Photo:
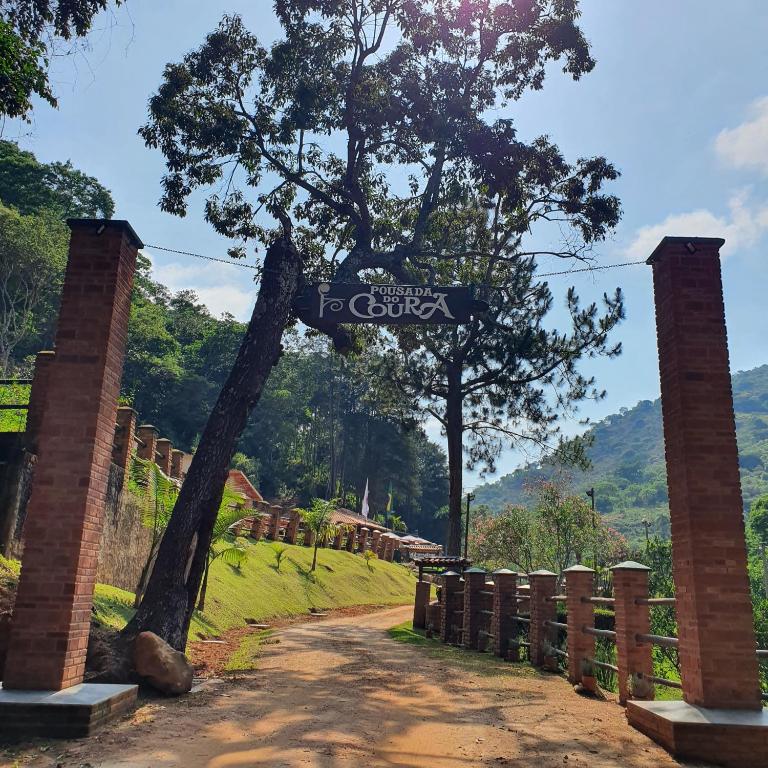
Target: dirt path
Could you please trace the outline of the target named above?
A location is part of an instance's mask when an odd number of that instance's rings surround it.
[[[509,664],[498,674],[470,671],[429,655],[424,649],[394,642],[384,630],[409,618],[410,608],[398,608],[358,617],[337,618],[287,627],[277,634],[280,642],[264,646],[259,671],[238,682],[225,682],[179,700],[146,705],[131,719],[92,740],[54,744],[44,753],[18,755],[18,765],[107,768],[199,768],[330,768],[363,767],[474,768],[482,766],[614,768],[662,768],[679,765],[662,750],[627,725],[621,706],[578,697],[561,677],[518,672]]]

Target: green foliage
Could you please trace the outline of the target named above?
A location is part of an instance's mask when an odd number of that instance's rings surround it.
[[[289,547],[281,542],[272,542],[270,546],[274,553],[276,564],[276,570],[280,571],[281,562],[288,548]]]
[[[373,567],[374,561],[378,560],[378,556],[372,550],[367,550],[363,553],[363,557],[369,570],[373,573]]]
[[[31,386],[27,384],[19,384],[15,383],[8,385],[0,385],[0,405],[27,405],[29,400]],[[24,432],[26,427],[27,410],[22,408],[16,410],[0,410],[0,432]]]
[[[0,115],[27,119],[33,107],[33,97],[39,97],[55,107],[57,102],[50,87],[48,71],[51,57],[60,52],[61,42],[83,37],[89,32],[95,16],[109,5],[108,0],[4,0],[0,6]],[[123,0],[114,0],[116,6]]]
[[[591,464],[587,471],[573,470],[573,485],[582,492],[594,486],[597,509],[605,521],[619,530],[636,546],[644,545],[646,532],[642,521],[647,520],[650,537],[668,538],[670,534],[661,410],[660,401],[642,401],[632,408],[624,408],[594,425],[587,433],[592,443],[586,452]],[[749,371],[736,373],[732,378],[745,513],[758,498],[768,493],[768,364]],[[552,477],[560,471],[558,464],[539,462],[520,469],[474,491],[477,503],[487,504],[493,511],[499,511],[507,504],[521,503],[525,497],[525,489],[531,482]]]
[[[298,510],[305,525],[314,535],[313,559],[310,571],[315,572],[317,564],[317,554],[320,544],[334,537],[338,532],[338,526],[332,522],[332,515],[338,507],[338,499],[327,500],[316,498],[313,499],[309,508]]]

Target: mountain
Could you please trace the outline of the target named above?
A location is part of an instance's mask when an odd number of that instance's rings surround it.
[[[648,520],[650,535],[657,533],[666,537],[669,533],[668,508],[661,408],[660,400],[645,400],[630,408],[624,408],[592,426],[588,432],[593,441],[588,453],[592,466],[587,472],[573,471],[573,489],[578,493],[594,486],[597,509],[606,521],[636,542],[646,535],[642,520]],[[768,364],[752,370],[735,374],[732,378],[745,512],[757,496],[768,493]],[[501,510],[506,503],[526,503],[526,486],[535,479],[550,476],[558,470],[545,463],[534,463],[518,469],[494,482],[475,489],[475,504],[484,504],[494,511]]]

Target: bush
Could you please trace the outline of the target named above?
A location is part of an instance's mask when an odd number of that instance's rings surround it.
[[[287,546],[281,542],[274,542],[271,544],[271,548],[273,551],[275,556],[276,562],[276,570],[280,572],[281,562],[284,555],[287,550]]]

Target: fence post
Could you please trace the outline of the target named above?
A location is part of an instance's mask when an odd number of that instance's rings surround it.
[[[514,617],[517,613],[517,573],[507,569],[500,569],[493,572],[494,581],[493,612],[491,624],[491,632],[493,636],[493,649],[496,656],[506,658],[510,640],[513,635],[515,626]]]
[[[357,527],[348,530],[345,548],[347,552],[354,553],[355,551],[356,544],[357,538]]]
[[[430,600],[431,592],[431,583],[426,581],[418,581],[416,585],[415,602],[414,606],[413,625],[414,629],[424,629],[426,626],[426,610]]]
[[[473,567],[464,571],[464,597],[463,634],[462,643],[465,648],[476,649],[478,636],[480,612],[482,605],[480,591],[485,588],[486,571],[480,568]]]
[[[137,454],[139,458],[155,463],[157,462],[156,450],[159,433],[156,427],[147,424],[137,427],[136,434],[141,442],[138,447]]]
[[[463,604],[463,593],[461,593],[463,583],[458,573],[451,571],[447,571],[441,577],[443,582],[441,592],[441,622],[440,635],[442,642],[446,643],[451,642],[455,617],[458,613],[459,606]]]
[[[568,679],[573,684],[581,682],[582,675],[581,668],[582,660],[595,657],[595,636],[583,632],[584,626],[594,628],[594,605],[584,599],[592,596],[594,588],[594,570],[582,565],[574,565],[564,571],[566,583],[566,602],[568,634]]]
[[[129,472],[137,421],[137,413],[133,408],[125,406],[120,406],[117,412],[117,425],[112,455],[113,462],[122,468],[126,474]]]
[[[300,516],[298,512],[292,509],[290,512],[289,522],[286,528],[284,539],[285,543],[295,545],[297,539]]]
[[[367,545],[368,534],[370,529],[365,526],[361,526],[357,550],[361,553],[365,552]]]
[[[647,643],[636,643],[636,634],[650,634],[650,610],[647,604],[637,604],[638,600],[648,599],[649,568],[636,562],[628,561],[612,567],[615,603],[614,602],[618,674],[619,700],[622,705],[630,698],[629,682],[634,674],[653,675],[652,645]],[[653,695],[651,687],[651,700]]]
[[[544,651],[543,647],[545,641],[554,642],[553,631],[545,625],[545,621],[556,621],[557,612],[555,603],[546,599],[556,594],[557,578],[556,574],[546,570],[539,570],[529,574],[530,592],[530,624],[529,635],[531,664],[535,666],[542,666],[544,661]]]

